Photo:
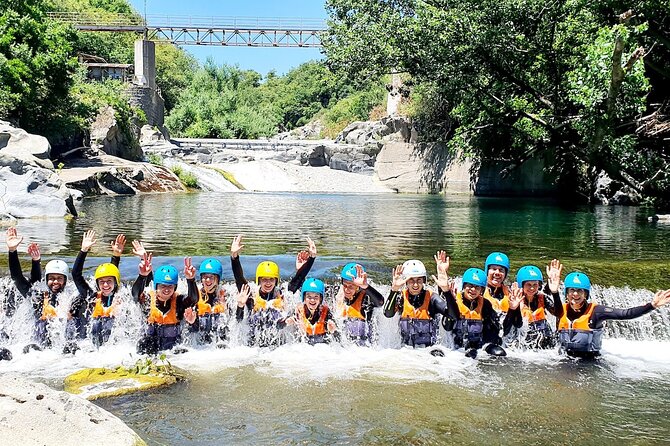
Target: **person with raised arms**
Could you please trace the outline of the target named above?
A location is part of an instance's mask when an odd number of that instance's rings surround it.
[[[544,290],[542,290],[543,282],[542,272],[536,266],[528,265],[521,267],[517,273],[516,281],[511,288],[509,300],[509,309],[503,322],[504,337],[506,342],[517,341],[527,347],[544,349],[556,347],[556,336],[549,324],[546,317],[547,313],[556,315],[556,308],[561,303],[559,292],[561,274],[563,266],[556,258],[546,267],[547,283]],[[527,330],[523,337],[519,330],[527,323]]]
[[[32,285],[41,280],[41,270],[40,265],[41,253],[38,245],[34,243],[29,244],[28,251],[32,259],[31,275],[30,279],[26,279],[23,275],[18,257],[17,249],[24,238],[17,233],[16,228],[11,227],[7,231],[6,243],[9,251],[9,260],[10,274],[17,288],[23,297],[29,298],[32,304],[35,323],[33,334],[33,339],[35,343],[25,346],[24,353],[28,353],[31,349],[38,350],[51,347],[52,341],[49,330],[50,324],[58,318],[56,309],[59,303],[59,299],[66,285],[69,268],[63,260],[50,260],[45,267],[45,277],[47,290],[43,292],[31,290]],[[72,352],[71,341],[76,333],[76,327],[72,315],[75,308],[71,307],[68,312],[65,335],[68,342],[64,349],[64,353]]]
[[[384,305],[384,315],[388,318],[393,318],[396,314],[400,314],[399,324],[402,344],[416,348],[432,347],[437,341],[439,327],[437,318],[439,314],[446,314],[446,302],[426,287],[427,273],[424,264],[418,260],[409,260],[395,267],[392,276],[391,291]]]
[[[333,315],[328,306],[323,302],[325,291],[325,286],[324,282],[318,279],[310,278],[303,283],[301,290],[301,298],[303,303],[296,308],[295,315],[286,319],[286,324],[296,326],[302,338],[311,345],[330,342],[331,337],[338,339],[337,332],[337,326],[333,319]]]
[[[152,254],[145,252],[139,264],[139,275],[132,287],[132,295],[148,311],[146,334],[138,341],[137,350],[139,354],[154,354],[159,351],[172,349],[181,339],[181,321],[185,320],[190,324],[195,323],[195,315],[193,311],[186,313],[186,309],[195,305],[198,300],[198,290],[195,280],[196,270],[190,257],[184,257],[184,275],[187,280],[188,291],[186,297],[176,292],[179,278],[177,269],[171,265],[164,265],[158,268],[153,275],[153,290],[146,293],[145,289],[148,285],[149,276],[153,272],[152,259]]]
[[[258,289],[254,296],[243,301],[243,294],[237,302],[236,319],[241,322],[245,316],[245,307],[249,326],[249,345],[257,345],[261,347],[274,346],[284,343],[281,331],[286,325],[286,303],[280,288],[280,272],[279,267],[276,263],[269,261],[263,261],[256,267],[256,282]],[[307,242],[307,250],[300,251],[296,258],[296,273],[288,285],[288,291],[294,293],[300,288],[311,268],[317,255],[316,244],[308,237]],[[243,286],[248,283],[244,276],[239,255],[243,247],[241,235],[236,235],[231,245],[231,265],[238,291],[241,291]]]
[[[343,319],[345,336],[354,343],[361,346],[369,345],[375,337],[371,321],[374,308],[384,306],[384,296],[368,283],[368,276],[362,265],[353,262],[345,265],[340,272],[341,286],[336,296],[336,313],[338,317]]]
[[[561,350],[571,357],[594,358],[600,355],[604,328],[606,320],[628,320],[637,318],[670,303],[670,289],[663,291],[658,291],[650,302],[644,305],[624,309],[620,309],[598,304],[591,298],[591,283],[589,277],[581,272],[573,272],[567,275],[564,283],[566,304],[557,305],[558,337]]]
[[[508,257],[505,253],[499,252],[493,252],[487,256],[484,270],[486,274],[487,283],[484,292],[484,296],[492,305],[495,311],[505,314],[508,310],[509,306],[509,299],[510,291],[505,282],[510,270],[510,262]]]
[[[487,285],[487,275],[483,270],[476,268],[470,268],[464,272],[462,279],[462,290],[457,292],[455,282],[449,278],[448,273],[450,260],[444,251],[438,251],[435,257],[437,268],[438,276],[433,278],[440,290],[441,296],[446,302],[447,308],[446,314],[442,321],[445,330],[453,334],[454,346],[458,348],[465,348],[465,356],[475,359],[479,350],[486,344],[485,351],[492,356],[506,356],[506,351],[499,345],[503,342],[499,335],[498,316],[491,302],[483,296]]]
[[[195,322],[190,325],[190,331],[198,333],[197,340],[200,344],[209,344],[213,342],[216,336],[218,347],[223,347],[228,339],[228,312],[225,291],[221,286],[221,280],[223,273],[223,268],[221,262],[214,258],[206,258],[199,267],[199,274],[201,284],[198,289],[199,297],[196,309],[190,308],[186,309],[187,316],[191,318],[190,313],[195,312]]]

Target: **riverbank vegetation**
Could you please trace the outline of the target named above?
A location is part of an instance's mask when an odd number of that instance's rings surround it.
[[[548,3],[544,1],[405,0],[383,1],[355,0],[327,0],[330,28],[323,40],[329,66],[362,80],[390,73],[405,73],[412,88],[412,109],[424,142],[439,142],[450,151],[472,157],[475,161],[506,160],[511,170],[532,157],[542,158],[561,184],[563,190],[581,201],[592,198],[599,177],[604,174],[642,195],[651,202],[667,208],[670,203],[670,150],[666,141],[670,135],[670,43],[670,12],[667,1],[653,0],[591,2],[579,1]]]

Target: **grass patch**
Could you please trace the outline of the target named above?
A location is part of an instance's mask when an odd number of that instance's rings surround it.
[[[222,169],[216,168],[217,167],[206,166],[202,166],[215,171],[222,175],[224,178],[240,190],[246,190],[243,185],[240,184],[235,178],[233,174]]]
[[[154,153],[149,153],[147,156],[147,161],[152,164],[155,165],[159,166],[163,166],[163,158],[161,155]]]
[[[176,165],[171,169],[174,174],[179,178],[182,184],[186,187],[190,189],[199,189],[198,181],[196,176],[189,172],[184,171],[180,166]]]

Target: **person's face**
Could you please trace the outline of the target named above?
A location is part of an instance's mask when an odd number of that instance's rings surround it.
[[[525,281],[523,284],[523,291],[525,296],[528,297],[533,297],[538,291],[540,286],[540,282],[538,281]]]
[[[479,286],[469,283],[463,283],[463,296],[469,300],[474,300],[483,295],[484,287]]]
[[[417,295],[422,291],[424,284],[425,281],[424,277],[417,277],[413,278],[409,278],[406,283],[408,290],[411,295]]]
[[[114,291],[116,284],[116,279],[112,276],[105,276],[107,277],[102,277],[97,280],[97,284],[99,289],[105,297],[109,296]]]
[[[492,286],[496,288],[502,286],[506,275],[506,270],[503,266],[497,265],[490,265],[487,274],[487,279],[488,285]]]
[[[321,295],[319,293],[313,292],[306,292],[304,296],[304,300],[305,304],[306,305],[310,312],[315,312],[318,307],[320,303],[321,299]]]
[[[209,293],[213,292],[217,287],[219,282],[219,277],[215,274],[207,273],[201,274],[201,279],[205,292]]]
[[[353,298],[358,290],[358,286],[351,281],[347,280],[343,280],[342,282],[342,286],[345,298],[349,299],[353,299]]]
[[[66,277],[61,274],[52,273],[47,275],[47,286],[51,292],[56,293],[61,292],[64,287],[66,281]]]
[[[169,300],[173,295],[176,289],[176,285],[162,284],[158,284],[157,287],[157,294],[156,292],[157,297],[160,301],[165,302]]]
[[[572,309],[576,311],[582,308],[586,301],[587,294],[586,290],[577,288],[567,288],[566,291],[568,303],[569,303]]]
[[[274,278],[262,277],[259,278],[260,286],[260,290],[264,293],[270,293],[275,286],[276,284],[276,279]]]

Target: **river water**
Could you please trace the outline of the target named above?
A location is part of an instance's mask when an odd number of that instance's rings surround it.
[[[375,315],[380,338],[377,347],[285,345],[274,350],[245,347],[239,341],[245,328],[231,322],[233,337],[229,348],[191,347],[187,354],[168,355],[170,362],[191,372],[190,380],[168,389],[96,402],[120,417],[151,444],[400,444],[491,443],[666,444],[670,435],[670,330],[670,311],[662,309],[635,321],[610,323],[600,359],[594,362],[569,361],[554,351],[536,352],[509,348],[507,358],[490,359],[483,353],[474,361],[449,348],[448,335],[441,333],[446,357],[433,357],[423,350],[400,349],[396,321]],[[227,260],[230,241],[237,232],[246,235],[242,263],[249,278],[260,258],[278,261],[284,278],[291,276],[294,252],[303,247],[306,235],[314,239],[320,252],[312,273],[332,282],[338,269],[349,260],[358,260],[372,272],[376,288],[387,294],[391,265],[416,257],[433,269],[432,254],[443,248],[454,257],[453,275],[459,275],[468,266],[481,266],[488,251],[501,250],[510,254],[514,271],[525,262],[537,262],[541,268],[550,258],[559,257],[569,270],[583,268],[595,279],[594,299],[620,308],[648,302],[657,288],[670,286],[670,228],[646,223],[643,209],[615,207],[565,209],[544,201],[478,199],[467,197],[376,195],[200,194],[91,199],[82,203],[83,216],[73,221],[32,220],[19,222],[19,232],[42,245],[45,260],[58,257],[72,262],[84,230],[94,227],[102,237],[87,263],[87,275],[108,256],[107,244],[119,232],[145,241],[158,258],[153,263],[180,262],[184,254],[194,255],[197,266],[204,256],[217,255],[223,258],[225,280],[232,278]],[[129,303],[124,320],[114,332],[114,343],[95,351],[86,340],[77,355],[64,357],[57,351],[20,353],[30,331],[19,320],[30,312],[24,304],[13,322],[4,321],[15,360],[0,363],[0,373],[16,372],[60,388],[64,376],[80,368],[135,363],[134,340],[141,330],[141,313]],[[131,280],[137,275],[137,260],[129,257],[121,261],[122,279]]]

